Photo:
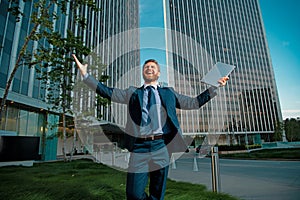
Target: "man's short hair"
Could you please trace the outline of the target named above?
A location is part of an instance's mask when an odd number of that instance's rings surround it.
[[[147,63],[152,62],[156,64],[158,67],[160,72],[160,65],[157,63],[159,62],[154,59],[149,59],[145,61],[143,65],[143,69],[144,67]]]

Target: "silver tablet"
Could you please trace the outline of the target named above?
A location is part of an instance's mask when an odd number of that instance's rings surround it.
[[[229,76],[229,75],[235,68],[235,66],[219,62],[217,62],[210,70],[201,80],[201,82],[217,87],[219,87],[220,84],[218,82],[222,77]]]

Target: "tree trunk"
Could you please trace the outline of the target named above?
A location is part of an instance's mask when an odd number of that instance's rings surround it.
[[[19,64],[21,61],[25,53],[29,42],[35,34],[40,24],[38,23],[36,24],[35,24],[30,33],[26,38],[24,43],[17,58],[16,62],[7,82],[4,93],[1,103],[0,108],[0,126],[1,128],[2,120],[2,112],[5,111],[5,107],[8,94],[10,86],[11,86],[13,79],[20,65]]]
[[[4,93],[1,103],[0,108],[0,128],[2,124],[2,114],[5,109],[6,102],[9,91],[9,89],[11,85],[16,72],[20,65],[19,64],[23,58],[25,54],[26,50],[28,46],[29,41],[31,41],[36,34],[36,32],[41,24],[41,22],[36,22],[33,27],[28,36],[27,36],[21,49],[20,48],[20,52],[18,55],[16,62],[7,82]],[[47,12],[54,2],[50,2],[48,6],[45,8],[43,9]]]
[[[62,114],[63,131],[63,151],[64,161],[67,161],[66,148],[66,137],[67,139],[66,134],[66,119],[64,111]]]
[[[72,158],[75,153],[76,155],[76,153],[78,150],[76,146],[76,128],[74,127],[73,139],[72,150],[70,156],[70,161],[72,161]]]

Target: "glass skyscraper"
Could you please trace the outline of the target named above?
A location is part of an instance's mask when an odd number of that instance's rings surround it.
[[[44,100],[45,98],[45,90],[41,86],[41,82],[37,78],[37,74],[33,68],[29,68],[23,64],[18,69],[15,75],[9,92],[6,112],[2,114],[2,126],[0,129],[1,133],[7,135],[32,136],[40,136],[43,132],[45,124],[46,115],[45,111],[48,107]],[[19,7],[21,12],[25,13],[18,21],[14,15],[10,12],[8,10],[12,3],[6,0],[0,1],[0,63],[0,93],[2,98],[9,75],[12,71],[16,62],[17,57],[24,42],[25,38],[29,33],[32,27],[30,14],[37,11],[34,5],[34,1],[19,2]],[[27,49],[30,53],[36,48],[37,42],[30,41]],[[55,30],[57,31],[61,31],[62,27],[57,26]]]
[[[96,63],[102,65],[101,73],[107,75],[108,79],[106,83],[109,87],[118,87],[125,88],[134,85],[140,85],[140,72],[139,31],[139,16],[138,18],[139,8],[138,0],[131,0],[129,1],[123,0],[112,1],[106,0],[103,1],[97,1],[97,7],[100,8],[100,12],[94,13],[84,9],[81,10],[83,16],[86,16],[88,24],[87,25],[87,33],[80,33],[76,26],[70,27],[71,30],[79,35],[83,35],[85,43],[90,47],[92,47],[92,52],[96,54],[100,59],[100,63]],[[112,106],[97,106],[96,111],[93,115],[108,121],[119,124],[121,126],[125,126],[126,116],[126,110],[124,105],[113,104]],[[79,102],[82,97],[81,93],[76,96],[81,96],[78,100],[76,104],[84,110],[90,110],[94,108],[95,99],[95,95],[86,94],[85,102]],[[97,60],[91,55],[84,59],[88,62],[92,62]],[[94,74],[95,77],[99,79],[101,74]]]
[[[125,0],[105,0],[101,1],[95,1],[99,12],[95,12],[86,7],[80,7],[76,10],[76,14],[86,18],[87,26],[85,31],[75,24],[75,13],[69,12],[65,15],[55,6],[50,6],[50,12],[54,12],[60,17],[54,21],[54,30],[66,36],[67,30],[71,30],[76,36],[81,36],[86,46],[93,49],[94,53],[101,57],[101,64],[106,66],[104,73],[109,76],[107,84],[111,86],[115,85],[125,72],[140,73],[137,67],[139,64],[139,42],[138,27],[139,23],[138,10],[138,0],[133,0],[129,1]],[[4,135],[17,136],[36,136],[41,137],[41,141],[46,148],[46,150],[41,146],[39,151],[46,151],[46,155],[45,159],[56,159],[56,155],[61,153],[62,146],[55,136],[58,130],[54,128],[47,127],[46,124],[57,124],[59,119],[58,115],[54,112],[46,112],[49,108],[46,98],[46,91],[42,85],[43,83],[37,79],[37,74],[34,67],[20,66],[15,76],[9,92],[6,112],[3,115],[3,122],[0,128],[0,136]],[[38,1],[17,1],[20,11],[24,13],[18,21],[8,10],[13,2],[6,0],[0,1],[0,77],[0,93],[2,98],[6,83],[16,61],[16,58],[25,39],[32,27],[31,18],[31,14],[38,11],[33,4]],[[96,115],[103,114],[103,118],[109,120],[114,121],[110,111],[105,108],[100,108],[96,111]],[[132,85],[141,80],[135,76],[130,79],[122,79],[124,85]],[[88,97],[81,106],[86,107],[94,104],[96,98]],[[33,52],[40,43],[30,41],[27,51]],[[72,5],[72,3],[67,3],[67,12]],[[41,45],[48,45],[44,43]]]
[[[226,87],[219,89],[219,95],[209,103],[198,111],[178,112],[184,133],[192,134],[206,134],[211,133],[220,134],[220,142],[231,143],[244,142],[259,143],[260,138],[266,141],[270,141],[272,137],[276,123],[282,120],[280,105],[269,50],[258,0],[164,0],[165,28],[171,29],[167,35],[168,46],[167,61],[169,65],[169,79],[177,91],[189,95],[196,95],[208,87],[200,82],[201,79],[217,61],[236,66]]]

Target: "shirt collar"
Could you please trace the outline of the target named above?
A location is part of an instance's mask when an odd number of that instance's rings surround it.
[[[153,86],[156,90],[158,86],[159,88],[159,85],[157,81],[156,83],[152,84],[145,84],[145,82],[143,86],[144,90],[147,86]]]

